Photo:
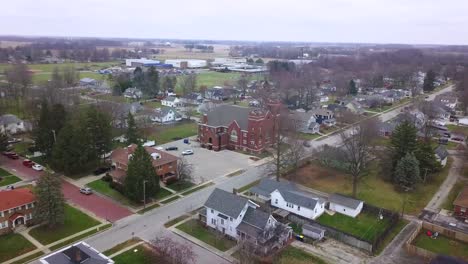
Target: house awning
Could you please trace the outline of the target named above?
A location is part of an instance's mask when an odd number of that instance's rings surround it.
[[[13,222],[18,218],[23,217],[25,216],[21,213],[17,213],[19,212],[15,213],[9,217],[9,219],[12,223]]]

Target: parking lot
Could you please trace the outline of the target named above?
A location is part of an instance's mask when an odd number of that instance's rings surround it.
[[[192,155],[185,156],[186,160],[193,165],[194,175],[194,181],[196,184],[213,179],[250,166],[254,162],[246,155],[232,151],[224,150],[218,152],[201,148],[198,142],[194,141],[190,141],[190,144],[183,143],[183,140],[179,140],[160,145],[160,146],[164,148],[171,146],[179,147],[177,151],[167,151],[168,153],[182,158],[182,151],[189,149],[193,150],[194,154]]]

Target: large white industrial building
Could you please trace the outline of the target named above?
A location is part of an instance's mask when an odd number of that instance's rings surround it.
[[[125,60],[126,64],[127,67],[131,67],[142,66],[146,64],[159,64],[160,62],[160,61],[148,59],[146,58],[142,58],[140,59],[127,59]]]
[[[176,68],[203,68],[207,66],[207,62],[206,60],[192,59],[169,59],[165,61],[165,64],[169,64]]]

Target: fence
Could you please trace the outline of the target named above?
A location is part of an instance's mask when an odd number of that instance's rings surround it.
[[[431,259],[436,256],[436,254],[432,252],[418,247],[412,244],[414,240],[419,234],[422,228],[422,224],[419,224],[416,229],[411,235],[405,243],[405,247],[408,253],[412,255],[416,255],[424,258],[428,260]]]
[[[329,226],[323,225],[315,221],[299,216],[291,214],[288,215],[288,220],[301,225],[308,224],[322,228],[326,230],[325,236],[330,237],[351,246],[358,248],[367,252],[371,254],[374,253],[384,240],[395,227],[399,220],[399,216],[398,213],[385,209],[366,204],[364,203],[363,212],[368,212],[377,216],[380,214],[382,214],[384,218],[389,218],[390,220],[388,227],[372,241],[367,240],[360,238],[356,236]]]
[[[423,222],[422,227],[423,228],[429,230],[433,232],[437,232],[440,234],[449,238],[458,240],[463,242],[468,243],[468,234],[437,225],[432,223],[427,222]]]

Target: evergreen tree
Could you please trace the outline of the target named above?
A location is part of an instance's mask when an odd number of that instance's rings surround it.
[[[63,127],[67,119],[67,114],[65,109],[63,105],[61,104],[56,104],[54,105],[53,105],[51,111],[50,109],[49,126],[50,130],[55,132],[56,136],[60,133],[60,131]]]
[[[424,175],[424,174],[428,175],[441,169],[440,163],[437,160],[435,156],[435,152],[430,142],[420,141],[419,141],[417,145],[417,149],[414,153],[415,156],[419,163],[419,166],[421,174]]]
[[[402,159],[398,161],[394,174],[394,178],[399,187],[406,189],[413,189],[417,183],[421,180],[420,178],[419,163],[415,156],[411,153],[407,153]]]
[[[152,97],[156,96],[158,94],[159,90],[159,74],[155,67],[151,66],[145,75],[145,85],[142,92],[146,95]]]
[[[136,124],[135,120],[132,114],[129,111],[127,119],[127,130],[125,136],[128,145],[129,144],[135,144],[139,143],[139,138],[138,128]]]
[[[137,147],[130,160],[128,166],[127,175],[124,181],[124,188],[126,196],[130,199],[134,201],[139,202],[143,200],[143,185],[145,181],[145,189],[146,199],[152,197],[156,194],[159,189],[159,179],[155,172],[152,162],[152,158],[140,143]]]
[[[142,90],[143,90],[145,83],[145,75],[141,67],[136,67],[133,73],[133,84],[138,88]]]
[[[357,95],[358,93],[358,89],[357,89],[355,81],[352,78],[351,81],[349,83],[349,94],[353,95]]]
[[[36,146],[38,150],[44,153],[47,158],[50,158],[52,150],[54,143],[54,136],[50,128],[50,123],[51,123],[50,119],[51,117],[48,105],[46,101],[41,103],[41,110],[37,126],[33,132]]]
[[[0,133],[0,151],[5,151],[7,149],[8,145],[8,135],[7,137],[6,133]]]
[[[415,126],[409,122],[405,121],[396,127],[391,137],[391,144],[390,148],[392,153],[392,158],[393,170],[395,170],[398,161],[402,158],[408,153],[414,153],[417,148],[417,130]]]
[[[424,79],[423,85],[423,89],[425,92],[429,92],[434,90],[435,73],[433,70],[429,70],[426,74],[426,75]]]
[[[88,129],[90,136],[91,144],[90,149],[95,152],[94,157],[98,160],[111,150],[112,147],[111,122],[110,118],[105,114],[99,111],[95,107],[91,107],[86,110],[85,120],[85,124]]]
[[[52,175],[48,169],[44,175],[39,178],[37,182],[36,188],[34,190],[36,198],[35,213],[34,215],[36,220],[40,223],[46,224],[50,228],[60,225],[64,223],[64,212],[65,200],[62,192],[61,185],[61,181],[60,177],[56,175]]]

